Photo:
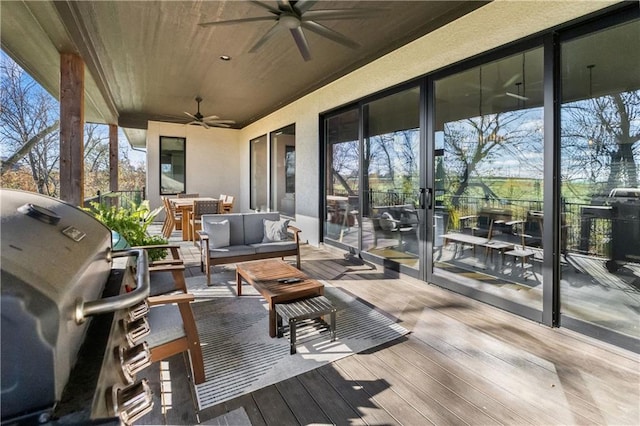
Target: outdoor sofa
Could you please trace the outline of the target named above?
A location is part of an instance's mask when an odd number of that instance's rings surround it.
[[[202,228],[198,233],[200,238],[201,264],[201,270],[207,274],[207,284],[211,285],[210,268],[216,265],[279,257],[296,256],[296,267],[300,268],[299,234],[300,229],[289,225],[289,220],[281,220],[279,212],[252,212],[250,213],[211,214],[202,215]]]

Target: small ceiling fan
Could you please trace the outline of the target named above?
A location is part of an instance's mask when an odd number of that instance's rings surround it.
[[[199,125],[205,127],[207,130],[211,127],[221,127],[228,128],[232,126],[230,125],[236,122],[233,120],[226,120],[220,119],[220,117],[216,115],[213,115],[205,117],[200,113],[200,103],[203,99],[199,95],[194,99],[197,103],[197,112],[194,114],[185,111],[185,114],[193,119],[186,125]]]
[[[304,60],[308,62],[311,58],[310,48],[303,29],[310,31],[344,46],[355,49],[359,47],[359,44],[339,33],[317,22],[323,20],[333,20],[356,19],[376,15],[386,10],[384,9],[337,9],[309,10],[319,0],[301,0],[297,1],[277,0],[277,8],[260,1],[253,0],[252,3],[268,11],[271,15],[222,21],[205,22],[198,24],[203,27],[262,21],[276,21],[273,25],[254,45],[248,52],[252,53],[256,51],[277,33],[282,30],[289,30]]]

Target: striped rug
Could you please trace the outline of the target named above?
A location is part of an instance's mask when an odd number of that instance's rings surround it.
[[[287,332],[283,338],[270,338],[268,332],[268,312],[265,300],[258,295],[237,297],[211,297],[197,301],[193,306],[203,351],[206,379],[206,383],[195,386],[199,407],[203,409],[306,372],[339,359],[385,343],[405,335],[408,331],[396,323],[394,318],[369,306],[336,287],[325,286],[325,295],[337,306],[336,327],[337,340],[331,343],[328,329],[317,321],[308,321],[298,326],[297,339],[297,354],[289,355],[289,336]]]

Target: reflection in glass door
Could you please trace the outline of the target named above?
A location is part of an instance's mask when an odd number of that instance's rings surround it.
[[[420,265],[419,246],[419,213],[417,209],[420,173],[420,130],[419,126],[420,102],[420,86],[415,86],[410,88],[363,105],[364,130],[362,163],[363,167],[363,185],[364,208],[362,214],[362,248],[368,253],[418,271]]]
[[[619,334],[618,339],[636,339],[640,338],[640,159],[640,53],[638,49],[623,50],[619,47],[635,45],[640,38],[640,20],[633,21],[562,43],[561,52],[562,99],[561,108],[561,159],[562,237],[560,243],[564,253],[560,286],[562,324],[574,320],[610,331],[607,335]]]
[[[431,237],[433,270],[431,279],[443,277],[457,286],[455,290],[476,295],[480,293],[542,311],[542,230],[544,226],[543,213],[543,55],[542,47],[528,51],[479,66],[435,81],[435,114],[433,148],[434,197],[433,232]]]

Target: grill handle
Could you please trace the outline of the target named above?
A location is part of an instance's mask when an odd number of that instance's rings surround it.
[[[76,323],[80,324],[84,322],[88,316],[112,312],[133,306],[145,300],[149,294],[150,288],[150,283],[147,251],[143,249],[128,249],[111,253],[113,258],[122,257],[137,256],[137,272],[136,277],[137,286],[133,291],[116,296],[109,297],[93,301],[86,302],[82,300],[76,301],[75,318]]]

